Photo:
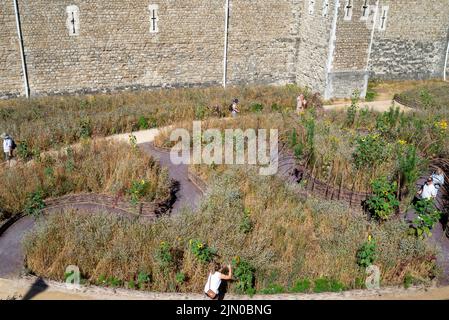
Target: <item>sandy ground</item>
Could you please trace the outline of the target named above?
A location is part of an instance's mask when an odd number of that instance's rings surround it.
[[[207,300],[203,294],[196,294],[158,293],[133,291],[129,290],[92,287],[70,288],[63,284],[51,281],[44,281],[29,277],[15,280],[0,279],[0,300],[13,299],[54,300]],[[396,288],[383,288],[379,290],[359,290],[340,293],[304,294],[256,295],[252,297],[247,296],[227,295],[224,300],[444,300],[449,299],[449,287],[435,288],[423,288],[415,287],[410,289]]]
[[[391,100],[382,100],[384,101],[363,102],[359,102],[359,109],[368,109],[372,111],[379,112],[384,112],[389,110],[391,106],[399,107],[400,111],[409,112],[407,111],[413,110],[395,101]],[[348,109],[352,102],[341,102],[343,103],[338,103],[330,105],[323,106],[324,110],[329,111],[343,111]]]

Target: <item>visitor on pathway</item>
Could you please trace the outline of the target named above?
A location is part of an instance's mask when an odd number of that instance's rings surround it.
[[[228,264],[227,268],[223,267],[219,264],[214,263],[211,266],[207,282],[204,288],[204,291],[207,297],[214,300],[219,300],[223,298],[223,293],[219,290],[223,280],[232,280],[232,266]],[[225,274],[225,269],[228,269],[228,275]]]
[[[418,193],[420,199],[422,200],[435,199],[437,196],[437,190],[435,187],[432,177],[429,177],[426,183]]]
[[[232,117],[236,117],[239,112],[240,114],[240,112],[238,108],[239,101],[238,99],[234,99],[232,102],[232,103],[229,108],[231,112]]]
[[[297,97],[297,104],[296,111],[299,116],[307,107],[307,103],[308,103],[303,94],[301,94],[301,95]]]
[[[443,187],[445,179],[445,176],[443,170],[440,168],[438,168],[432,175],[433,182],[438,193],[441,187]]]
[[[13,139],[6,133],[4,133],[0,136],[3,140],[3,147],[4,157],[5,161],[8,161],[12,159],[13,155],[13,150],[15,149],[16,145]]]

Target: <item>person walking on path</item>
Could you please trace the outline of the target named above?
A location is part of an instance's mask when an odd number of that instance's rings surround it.
[[[307,107],[307,103],[308,103],[304,96],[304,94],[302,94],[297,97],[297,104],[296,111],[299,116],[302,112],[304,112]]]
[[[6,133],[4,133],[0,136],[3,140],[3,145],[4,159],[9,163],[13,156],[13,151],[15,148],[15,143],[13,139]]]
[[[437,190],[434,184],[434,181],[432,177],[429,177],[426,183],[418,193],[418,195],[422,201],[423,200],[436,199],[437,195]]]
[[[441,188],[442,187],[444,186],[445,178],[445,176],[443,170],[440,168],[438,168],[432,175],[433,182],[438,193]]]
[[[240,110],[238,108],[239,101],[238,99],[234,99],[232,102],[232,103],[229,108],[231,112],[232,117],[236,117],[239,112],[240,114]]]
[[[213,300],[219,300],[223,299],[223,292],[220,292],[220,287],[222,283],[222,280],[232,280],[232,266],[230,265],[227,266],[228,274],[225,274],[225,269],[227,268],[214,263],[211,266],[207,282],[205,285],[204,290],[206,296]]]

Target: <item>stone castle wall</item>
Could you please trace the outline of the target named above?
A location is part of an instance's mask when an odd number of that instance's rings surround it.
[[[20,94],[23,89],[23,83],[21,69],[20,47],[17,38],[17,32],[14,12],[14,8],[11,4],[11,1],[2,1],[0,3],[0,97],[5,96],[14,96]]]
[[[416,0],[381,0],[381,6],[389,6],[389,10],[386,31],[376,31],[370,62],[370,70],[375,78],[386,79],[416,79],[443,78],[444,59],[448,41],[449,27],[449,0],[428,1]]]
[[[210,85],[223,85],[225,0],[72,0],[18,0],[19,4],[30,89],[32,95],[114,90],[118,89]],[[374,27],[374,38],[371,37],[372,26],[361,18],[365,0],[351,0],[352,12],[351,19],[345,19],[347,0],[230,0],[230,8],[227,71],[227,84],[277,84],[296,83],[331,97],[347,97],[356,89],[364,93],[369,76],[385,79],[403,79],[442,78],[449,27],[449,0],[367,0],[368,4],[372,6],[379,2],[379,11],[385,6],[389,6],[387,25],[385,30]],[[20,52],[12,0],[0,0],[0,98],[24,94]],[[71,35],[68,6],[76,5],[79,10],[75,25],[77,34]],[[152,14],[149,5],[157,5],[157,32],[150,32]],[[380,22],[379,12],[376,24]],[[368,20],[373,18],[373,10]]]

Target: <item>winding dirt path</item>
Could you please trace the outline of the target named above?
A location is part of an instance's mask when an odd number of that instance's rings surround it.
[[[171,163],[169,153],[153,147],[152,142],[155,136],[154,131],[148,131],[140,134],[138,141],[140,148],[150,155],[158,159],[163,167],[167,168],[170,176],[176,183],[176,189],[175,198],[169,213],[172,214],[177,214],[184,208],[190,207],[194,209],[198,206],[202,193],[188,178],[188,169],[186,165],[174,165]],[[0,236],[0,278],[18,278],[24,270],[24,254],[22,246],[23,240],[27,233],[33,229],[37,223],[34,217],[26,216],[17,221],[2,234]],[[102,199],[90,199],[93,195],[84,195],[86,199],[76,195],[59,198],[61,201],[56,200],[45,209],[45,214],[56,214],[65,209],[73,209],[82,214],[89,213],[107,212],[114,215],[124,216],[130,218],[138,216],[132,213],[130,208],[123,203],[116,204],[112,197],[102,196]],[[140,218],[148,221],[154,220],[155,215],[145,214],[145,207]],[[124,135],[115,136],[115,139],[124,140]],[[153,208],[146,208],[147,213]]]

